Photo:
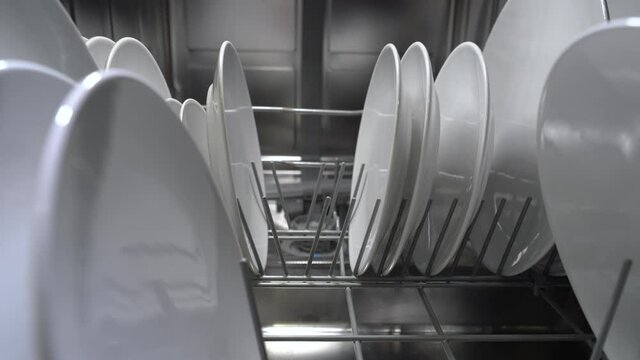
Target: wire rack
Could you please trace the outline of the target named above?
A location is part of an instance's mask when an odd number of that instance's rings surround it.
[[[272,178],[276,193],[270,198],[261,193],[269,230],[270,247],[274,252],[266,264],[258,264],[260,274],[250,280],[255,294],[264,289],[273,289],[279,291],[312,289],[329,292],[333,298],[343,296],[348,322],[347,327],[338,331],[303,331],[294,320],[288,332],[276,331],[263,321],[262,336],[264,343],[290,343],[305,347],[310,343],[330,343],[353,344],[353,359],[365,359],[363,344],[378,343],[427,343],[439,347],[443,358],[450,360],[463,358],[456,356],[459,343],[523,343],[535,345],[541,343],[579,343],[586,348],[585,355],[576,355],[571,358],[588,358],[592,360],[606,358],[602,351],[632,264],[628,261],[623,262],[603,327],[596,338],[589,328],[578,306],[569,309],[556,299],[558,291],[572,292],[567,278],[549,276],[550,271],[558,255],[554,246],[541,271],[510,277],[502,276],[505,264],[531,203],[531,197],[525,200],[501,259],[497,272],[493,274],[483,267],[482,262],[507,200],[500,200],[481,248],[474,258],[465,257],[470,234],[481,211],[488,211],[481,203],[453,260],[445,270],[436,276],[429,276],[431,267],[446,233],[453,213],[458,204],[458,199],[451,200],[447,216],[440,231],[428,263],[426,273],[421,273],[412,266],[410,260],[432,204],[429,200],[415,234],[408,245],[408,252],[388,277],[370,269],[360,277],[351,273],[345,244],[349,239],[348,226],[356,199],[340,192],[341,186],[354,171],[348,162],[322,162],[280,161],[262,163],[262,169]],[[457,291],[483,291],[500,293],[514,288],[524,292],[544,303],[557,318],[556,326],[535,328],[535,331],[523,332],[518,328],[496,325],[490,329],[476,328],[457,329],[441,319],[449,316],[446,307],[434,306],[431,293],[453,288]],[[414,292],[428,318],[428,327],[417,330],[402,328],[384,328],[383,324],[363,324],[358,318],[358,302],[354,300],[354,291],[366,289],[374,294],[378,291]],[[277,202],[283,212],[289,229],[292,223],[278,175],[279,171],[311,167],[319,171],[310,200],[306,222],[302,230],[278,230],[275,225],[269,205],[269,200]],[[254,111],[281,112],[322,115],[359,116],[361,111],[255,107]],[[307,258],[284,253],[282,243],[292,241],[310,244]],[[378,199],[369,221],[368,229],[354,268],[358,268],[380,204]],[[258,256],[239,201],[238,208],[255,260]],[[327,195],[321,198],[320,189],[326,173],[332,174],[333,183]],[[310,229],[311,214],[315,211],[320,197],[322,205],[315,229]],[[394,239],[404,208],[402,204],[391,228],[390,239]],[[392,244],[390,240],[383,250],[379,270],[387,260]],[[317,254],[319,244],[332,244],[333,251],[327,254]],[[357,170],[355,193],[357,195],[364,166]],[[256,183],[260,183],[256,164],[251,164]],[[347,197],[345,204],[338,205],[338,196]],[[269,309],[259,309],[261,320]],[[336,223],[335,228],[326,227],[327,222]],[[337,208],[348,209],[339,216]]]

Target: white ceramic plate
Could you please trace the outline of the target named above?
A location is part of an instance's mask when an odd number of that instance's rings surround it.
[[[544,83],[553,63],[561,53],[581,31],[604,20],[601,0],[568,0],[560,1],[512,0],[505,5],[496,22],[487,41],[484,52],[489,78],[491,109],[495,127],[494,146],[489,177],[484,196],[484,205],[471,235],[471,247],[479,253],[502,198],[507,200],[483,261],[485,266],[493,272],[497,271],[520,213],[528,196],[533,199],[504,266],[503,275],[516,275],[532,267],[546,254],[553,244],[544,209],[541,202],[537,166],[536,126],[539,103]]]
[[[268,237],[267,224],[259,191],[264,192],[264,181],[257,130],[248,89],[242,65],[234,47],[230,42],[225,42],[221,47],[213,85],[213,90],[207,100],[207,109],[208,117],[207,126],[210,160],[213,166],[212,173],[216,173],[217,185],[222,193],[237,236],[240,247],[251,265],[254,272],[258,273],[258,268],[241,223],[236,201],[240,202],[245,217],[261,263],[264,269],[266,262],[268,247]],[[255,163],[259,178],[257,185],[251,166],[251,162]]]
[[[208,140],[206,130],[206,123],[207,115],[202,105],[194,99],[187,99],[182,105],[180,113],[180,119],[189,134],[203,157],[208,167],[210,167],[209,153]]]
[[[398,120],[399,96],[400,88],[399,57],[395,46],[388,44],[382,50],[376,63],[367,93],[360,125],[353,167],[357,172],[363,163],[365,167],[359,191],[355,194],[356,180],[351,183],[351,197],[357,197],[356,204],[349,230],[349,255],[352,271],[356,274],[361,274],[367,269],[377,249],[382,249],[389,223],[395,218],[402,196],[402,189],[408,156],[411,125],[407,120],[402,128]],[[380,199],[380,206],[361,261],[360,269],[354,269],[374,207],[376,199]]]
[[[180,115],[182,107],[182,103],[181,103],[177,100],[173,98],[169,98],[165,99],[165,102],[169,107],[176,115],[180,120],[181,122],[182,120],[180,116]]]
[[[126,37],[117,41],[112,50],[107,60],[106,69],[122,69],[130,71],[138,76],[164,99],[170,98],[171,96],[169,89],[163,74],[153,56],[143,43],[134,38]]]
[[[0,345],[5,359],[32,359],[37,357],[36,344],[33,338],[36,312],[31,302],[33,291],[31,279],[33,266],[30,239],[35,196],[36,181],[42,152],[48,131],[60,103],[73,85],[73,81],[57,72],[40,65],[18,61],[0,61],[0,167],[3,171],[0,180],[0,253],[0,283],[3,295],[0,310]],[[36,107],[33,103],[35,98],[38,102]]]
[[[114,41],[108,38],[101,36],[96,36],[87,40],[85,43],[98,69],[102,70],[106,68],[108,58],[115,43]]]
[[[0,4],[0,59],[17,59],[29,61],[47,66],[77,80],[97,69],[81,36],[62,6],[59,1],[33,0],[22,0],[18,1],[2,0]]]
[[[544,199],[558,250],[576,295],[593,330],[597,334],[602,327],[618,275],[625,259],[632,259],[633,265],[605,346],[605,351],[610,360],[640,359],[640,311],[640,243],[637,238],[640,230],[640,193],[637,188],[640,181],[640,54],[635,46],[640,38],[640,18],[630,18],[598,27],[576,41],[565,51],[555,64],[547,80],[540,108],[539,139],[539,168]]]
[[[161,98],[140,81],[115,71],[90,75],[68,95],[57,113],[46,145],[40,177],[37,223],[39,254],[37,285],[40,290],[38,299],[42,339],[47,339],[47,354],[56,359],[203,359],[259,359],[262,347],[257,340],[248,291],[240,267],[240,258],[222,202],[210,179],[207,169],[192,141]]]
[[[463,241],[464,234],[479,205],[488,175],[488,165],[492,144],[493,129],[489,113],[489,92],[486,68],[481,50],[472,42],[466,42],[459,45],[449,56],[440,71],[435,83],[440,112],[440,139],[437,157],[437,172],[431,195],[432,203],[427,220],[429,226],[425,226],[417,243],[413,258],[416,265],[422,272],[426,271],[452,203],[454,199],[458,201],[430,270],[430,275],[438,274],[445,268]]]
[[[402,197],[408,200],[405,210],[405,219],[399,238],[394,243],[385,266],[384,275],[388,274],[396,264],[406,244],[412,237],[427,205],[436,171],[439,136],[439,118],[438,103],[435,92],[432,68],[427,50],[422,43],[417,42],[411,45],[402,57],[400,64],[400,100],[399,117],[400,121],[409,121],[411,125],[410,153],[404,183],[401,187],[404,191]]]

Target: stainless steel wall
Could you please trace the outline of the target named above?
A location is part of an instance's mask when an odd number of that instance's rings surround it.
[[[225,40],[231,40],[239,51],[245,68],[253,103],[260,105],[362,109],[370,76],[379,50],[387,43],[395,43],[401,53],[414,41],[422,41],[428,48],[434,68],[439,69],[449,52],[460,42],[471,40],[482,46],[497,15],[505,0],[154,0],[63,0],[84,36],[104,35],[116,39],[126,36],[138,37],[150,48],[179,99],[194,98],[204,103],[207,89],[212,80],[219,46]],[[321,155],[347,157],[353,155],[359,124],[358,118],[323,118],[316,116],[299,117],[288,115],[258,114],[257,122],[263,154],[294,155],[316,158]]]

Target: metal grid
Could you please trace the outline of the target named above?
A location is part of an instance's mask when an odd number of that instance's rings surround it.
[[[349,271],[345,256],[344,242],[349,240],[348,227],[355,201],[355,195],[350,199],[348,209],[338,230],[323,230],[323,224],[330,215],[335,216],[336,203],[339,185],[349,164],[342,162],[272,162],[261,165],[273,176],[277,193],[276,199],[284,211],[287,223],[291,224],[278,175],[278,167],[311,167],[318,168],[319,175],[315,185],[308,214],[312,213],[318,198],[320,185],[325,170],[332,167],[335,171],[333,188],[330,195],[324,198],[319,222],[315,230],[308,230],[309,223],[308,219],[304,230],[276,230],[265,194],[261,194],[269,228],[269,239],[277,255],[277,260],[267,267],[259,263],[260,275],[250,280],[254,288],[343,289],[351,328],[350,334],[301,334],[295,335],[263,334],[263,340],[269,342],[352,342],[356,360],[363,359],[362,342],[434,342],[440,344],[447,360],[457,359],[450,345],[455,342],[584,342],[591,348],[590,360],[596,360],[605,357],[602,351],[632,264],[630,260],[623,262],[604,324],[597,337],[581,328],[563,308],[547,292],[554,288],[571,288],[567,279],[550,277],[549,272],[557,256],[557,251],[554,247],[541,273],[528,272],[520,276],[506,277],[501,275],[522,223],[525,218],[532,199],[526,198],[498,267],[497,275],[491,274],[481,265],[506,202],[505,198],[500,201],[481,249],[471,267],[461,268],[459,263],[472,229],[483,207],[481,203],[451,264],[440,275],[430,276],[431,265],[436,257],[459,199],[452,199],[448,215],[441,229],[425,273],[421,274],[409,265],[417,241],[433,201],[429,200],[416,232],[409,246],[409,251],[390,276],[383,276],[370,270],[361,276],[356,276]],[[531,296],[538,296],[548,304],[570,331],[563,333],[550,332],[529,334],[515,333],[454,333],[446,331],[425,289],[454,288],[525,288],[531,290]],[[424,334],[360,334],[352,290],[358,288],[410,288],[416,290],[436,332]],[[286,260],[281,245],[282,240],[308,241],[312,243],[307,259]],[[316,259],[318,244],[328,241],[337,243],[335,252],[331,260]],[[286,112],[330,115],[343,112],[336,110],[299,109],[287,108]],[[254,257],[258,259],[241,207],[238,202],[239,211]],[[365,237],[368,241],[371,228],[377,215],[380,201],[378,198],[371,216]],[[393,224],[390,238],[393,239],[404,208],[402,204]],[[382,269],[391,247],[389,241],[383,252],[379,268]],[[364,164],[358,172],[354,194],[358,193],[361,177],[364,170]],[[256,107],[256,111],[286,111],[280,108]],[[358,269],[366,244],[365,240],[354,268]],[[255,181],[259,183],[257,164],[252,164]],[[352,111],[348,115],[359,116],[360,111]]]

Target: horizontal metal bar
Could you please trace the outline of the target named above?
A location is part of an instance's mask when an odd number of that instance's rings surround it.
[[[306,235],[313,237],[315,236],[316,232],[316,230],[278,230],[277,233],[280,238],[283,236],[294,235],[298,236],[297,235],[301,236]],[[321,232],[321,236],[328,235],[332,235],[339,236],[341,232],[337,230],[324,230]],[[269,234],[271,235],[271,230],[269,230]],[[348,234],[348,230],[346,233]]]
[[[362,110],[345,110],[323,109],[300,108],[286,107],[264,106],[253,106],[252,108],[254,112],[265,113],[290,113],[304,115],[316,115],[339,116],[361,116],[363,112]]]
[[[297,168],[319,168],[324,165],[325,167],[329,166],[333,166],[334,161],[304,161],[299,161],[263,161],[263,165],[269,165],[273,162],[273,163],[285,166],[285,165],[290,167]],[[349,167],[353,167],[353,162],[346,161],[345,164]]]
[[[289,240],[290,241],[309,241],[311,242],[315,240],[315,238],[310,236],[296,236],[286,235],[282,236],[278,234],[278,239],[281,241]],[[320,241],[336,241],[340,238],[336,235],[331,235],[325,236],[321,235],[319,238]],[[273,236],[269,235],[269,240],[273,240]]]
[[[319,342],[342,342],[361,341],[370,342],[383,341],[406,342],[438,342],[442,341],[465,342],[580,342],[593,340],[595,336],[587,334],[444,334],[440,335],[436,334],[421,335],[417,334],[397,335],[350,335],[346,334],[342,335],[270,335],[266,334],[262,336],[264,341]]]

